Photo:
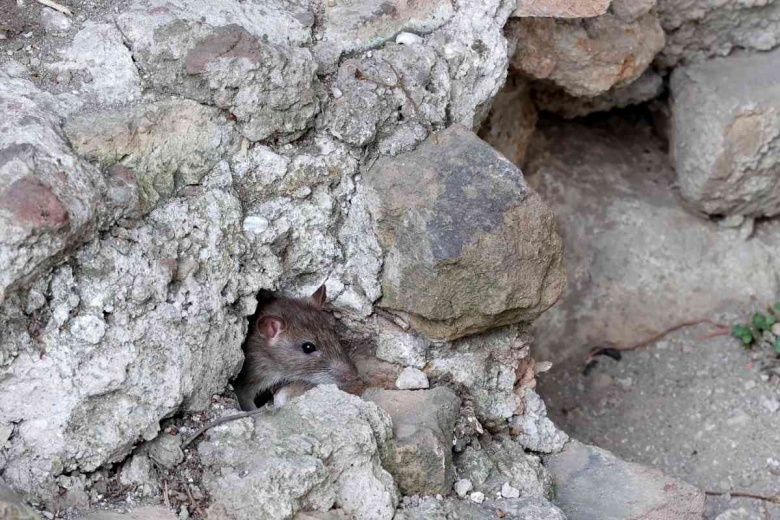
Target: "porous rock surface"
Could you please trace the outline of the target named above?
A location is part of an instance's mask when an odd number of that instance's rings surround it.
[[[397,513],[393,520],[491,520],[497,518],[502,518],[510,520],[566,520],[565,516],[559,509],[543,499],[533,498],[522,498],[487,501],[481,504],[455,498],[447,498],[440,501],[432,497],[428,497],[401,509]]]
[[[251,418],[216,428],[209,434],[211,438],[198,447],[206,472],[204,483],[213,500],[208,512],[210,517],[236,520],[262,518],[270,520],[291,518],[298,510],[328,511],[335,505],[357,518],[372,520],[392,520],[397,500],[397,491],[392,476],[382,468],[380,458],[389,447],[393,436],[391,418],[377,406],[341,392],[334,385],[316,387],[279,410],[260,415],[254,424]]]
[[[671,135],[672,153],[681,193],[697,210],[716,215],[774,216],[780,213],[780,116],[780,49],[767,53],[745,53],[676,69],[672,75],[671,88],[673,97]],[[747,81],[735,81],[743,77]]]
[[[429,390],[418,390],[378,391],[364,397],[388,413],[392,420],[394,437],[394,441],[387,449],[384,462],[387,469],[394,477],[401,492],[407,495],[420,495],[447,494],[455,477],[452,462],[452,446],[453,432],[460,407],[460,399],[450,390],[442,386]]]
[[[378,237],[385,252],[382,307],[404,313],[415,327],[429,338],[453,339],[501,325],[534,319],[555,302],[566,279],[560,262],[561,252],[552,217],[537,195],[527,187],[520,171],[466,128],[453,126],[428,140],[414,151],[392,159],[382,157],[367,173],[365,178]]]

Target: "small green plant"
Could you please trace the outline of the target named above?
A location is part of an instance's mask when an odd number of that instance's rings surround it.
[[[733,325],[731,332],[732,336],[740,341],[745,347],[749,347],[759,344],[770,346],[775,353],[780,355],[780,326],[775,326],[780,318],[780,301],[768,308],[766,313],[757,312],[753,315],[749,325],[748,324],[740,323]]]

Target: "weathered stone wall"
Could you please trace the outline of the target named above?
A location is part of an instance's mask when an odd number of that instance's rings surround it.
[[[694,63],[735,49],[768,50],[775,47],[774,1],[757,6],[716,3],[677,6],[665,1],[347,1],[136,0],[126,5],[109,1],[69,15],[21,3],[8,8],[8,19],[31,32],[1,23],[0,99],[0,476],[17,491],[46,503],[66,489],[74,496],[90,491],[90,477],[117,463],[125,480],[159,495],[155,482],[135,477],[156,472],[147,454],[170,418],[205,410],[242,366],[241,346],[260,288],[304,294],[325,281],[330,300],[375,386],[415,389],[409,394],[387,388],[368,404],[331,389],[317,389],[263,418],[263,427],[244,422],[221,428],[198,448],[204,485],[217,517],[289,518],[300,511],[337,509],[364,518],[406,518],[451,514],[564,518],[550,503],[551,479],[535,454],[559,452],[568,439],[546,417],[544,404],[534,390],[536,374],[549,367],[532,360],[527,326],[556,302],[566,286],[562,244],[548,200],[563,215],[581,206],[558,198],[593,188],[579,185],[576,174],[559,185],[553,164],[533,167],[553,173],[531,188],[516,165],[522,165],[541,110],[572,118],[648,101],[662,95],[672,72],[672,148],[682,191],[692,206],[706,213],[754,217],[777,215],[775,54]],[[399,502],[399,495],[447,493],[458,476],[469,502]],[[327,407],[339,408],[338,425],[323,427],[314,416]],[[272,453],[282,470],[262,469],[257,450]],[[732,88],[734,74],[762,80]],[[605,197],[621,199],[621,186],[608,186]],[[289,432],[307,429],[313,434],[291,440]],[[592,210],[582,222],[600,222]]]

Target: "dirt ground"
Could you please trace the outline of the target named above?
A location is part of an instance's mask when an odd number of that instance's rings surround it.
[[[771,496],[780,491],[780,378],[766,369],[780,362],[743,348],[739,341],[724,335],[703,339],[714,327],[704,324],[674,332],[654,343],[623,354],[621,362],[602,355],[589,375],[583,375],[586,356],[592,345],[570,341],[558,357],[545,344],[545,330],[535,330],[537,354],[558,364],[539,378],[539,392],[547,404],[550,417],[573,438],[611,450],[624,459],[650,465],[711,492],[738,491]],[[722,519],[780,520],[780,506],[754,499],[710,496],[707,500],[708,518],[713,519],[726,511],[744,509],[745,513],[726,515]],[[719,312],[704,317],[728,324],[746,321],[756,309],[756,301],[732,301],[724,298]],[[605,149],[614,150],[630,146],[624,124],[617,126],[618,137],[610,136]],[[576,299],[575,305],[591,306],[600,297],[571,290],[562,297]],[[756,222],[756,234],[767,228],[776,234],[777,222]],[[596,173],[604,176],[612,166],[607,159]],[[664,147],[652,146],[649,153],[665,153]],[[565,149],[566,143],[559,139],[555,146]],[[579,160],[560,154],[561,161]],[[637,342],[648,337],[638,332]],[[613,290],[621,290],[621,283],[616,283]],[[610,276],[596,271],[593,276]],[[577,132],[589,132],[586,125]]]

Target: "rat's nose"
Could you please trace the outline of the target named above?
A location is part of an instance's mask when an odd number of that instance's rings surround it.
[[[356,395],[361,395],[366,386],[360,377],[355,365],[351,362],[340,362],[332,367],[336,378],[338,382],[338,387],[347,392]]]

